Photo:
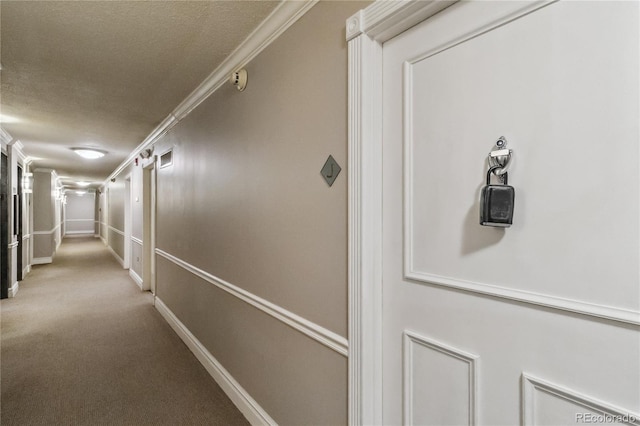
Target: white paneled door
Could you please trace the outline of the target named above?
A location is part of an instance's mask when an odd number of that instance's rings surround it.
[[[382,392],[384,424],[463,425],[555,425],[628,423],[640,425],[639,240],[639,2],[573,2],[541,3],[537,2],[458,2],[382,44]],[[508,182],[515,187],[515,215],[510,229],[479,226],[479,200],[487,170],[487,154],[502,135],[514,153]]]

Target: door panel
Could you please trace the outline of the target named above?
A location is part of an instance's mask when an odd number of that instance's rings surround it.
[[[384,419],[387,424],[516,424],[522,420],[521,411],[536,409],[530,424],[579,424],[578,415],[602,406],[640,412],[640,335],[637,326],[640,308],[639,191],[638,2],[561,2],[549,4],[514,2],[460,2],[384,44],[383,91],[383,225]],[[508,230],[479,226],[479,193],[485,182],[488,153],[499,136],[505,136],[514,152],[514,162],[509,171],[509,183],[516,188],[514,224]],[[528,375],[541,378],[595,403],[576,406],[550,392],[524,399]]]
[[[405,399],[404,403],[405,423],[412,424],[455,425],[474,423],[476,419],[476,368],[475,363],[476,357],[438,343],[411,332],[404,332],[404,368],[403,375]],[[444,394],[448,395],[445,400],[439,397]]]

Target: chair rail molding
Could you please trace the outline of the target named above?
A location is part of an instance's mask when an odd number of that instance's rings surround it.
[[[344,356],[348,356],[348,341],[343,337],[325,328],[270,302],[243,289],[221,279],[160,249],[156,248],[155,253],[165,259],[234,296],[278,320],[340,354]]]
[[[108,228],[109,230],[114,232],[120,235],[125,236],[125,235],[124,231],[118,229],[109,225]]]
[[[57,231],[61,226],[61,224],[59,224],[52,229],[47,231],[48,230],[38,231],[34,231],[29,235],[46,235],[51,234]]]

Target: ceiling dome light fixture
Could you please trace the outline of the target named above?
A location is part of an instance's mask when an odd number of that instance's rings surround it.
[[[74,152],[84,158],[91,159],[95,159],[103,157],[106,153],[106,151],[98,150],[100,149],[86,148],[71,148]]]
[[[76,182],[77,185],[83,187],[89,186],[92,183],[84,181],[83,181],[80,181]]]

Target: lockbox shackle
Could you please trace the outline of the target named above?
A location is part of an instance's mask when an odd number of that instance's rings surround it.
[[[503,184],[506,185],[508,184],[508,174],[506,171],[502,174],[495,173],[497,169],[503,169],[503,167],[499,165],[494,165],[496,166],[492,166],[488,169],[487,176],[486,184],[490,186],[491,175],[492,173],[496,175],[497,177],[501,179]]]

